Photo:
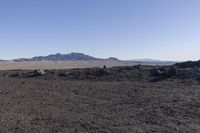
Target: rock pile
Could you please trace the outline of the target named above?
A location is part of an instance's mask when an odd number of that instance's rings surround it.
[[[14,73],[10,74],[10,77],[19,77],[23,78],[30,77],[42,76],[46,74],[47,73],[43,70],[39,69],[36,69],[32,71],[23,71],[21,70],[17,72],[12,72]]]
[[[162,76],[169,77],[176,76],[177,72],[179,68],[173,65],[174,66],[167,67],[163,67],[157,66],[153,69],[152,70],[152,75],[155,76]]]
[[[50,78],[55,79],[60,78],[70,80],[89,80],[110,81],[154,81],[154,82],[168,79],[172,79],[198,81],[200,84],[200,66],[198,66],[198,62],[192,63],[194,62],[187,62],[185,63],[177,64],[169,66],[145,66],[139,65],[131,66],[109,67],[104,66],[100,68],[87,68],[81,69],[75,68],[77,69],[59,70],[49,70],[43,71],[45,70],[38,69],[31,71],[29,71],[17,70],[8,75],[11,77],[22,77],[20,78],[33,77],[42,76],[45,78]]]
[[[37,69],[33,70],[33,71],[29,73],[28,77],[42,76],[45,75],[45,71],[40,69]]]
[[[179,63],[177,63],[174,65],[180,68],[190,68],[199,67],[200,69],[200,60],[198,61],[190,61]]]

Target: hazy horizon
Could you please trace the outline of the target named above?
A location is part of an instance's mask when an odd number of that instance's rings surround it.
[[[159,61],[174,62],[181,62],[177,60],[164,60],[160,59],[146,58],[139,58],[129,59],[125,59],[117,58],[116,56],[104,57],[97,57],[94,55],[90,55],[86,53],[78,52],[63,53],[59,53],[59,52],[57,53],[53,53],[46,55],[38,55],[26,57],[13,58],[9,59],[0,59],[0,60],[4,60],[4,61],[8,60],[8,61],[10,60],[21,59],[25,58],[23,59],[28,59],[41,56],[43,57],[51,55],[61,54],[63,55],[67,54],[76,53],[88,55],[93,57],[101,59],[116,58],[123,61]],[[193,61],[191,60],[182,60],[185,61]]]
[[[5,1],[0,1],[0,15],[1,19],[0,24],[0,54],[0,59],[4,59],[29,58],[35,56],[47,56],[45,55],[60,53],[65,54],[73,52],[78,52],[101,58],[115,57],[122,60],[143,59],[149,59],[173,61],[200,60],[200,52],[198,51],[200,48],[200,29],[199,27],[200,19],[199,15],[200,11],[200,1],[196,0],[139,0],[74,0],[58,0],[60,1],[52,0],[7,0]]]

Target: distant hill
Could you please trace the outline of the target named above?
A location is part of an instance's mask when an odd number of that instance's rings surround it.
[[[46,56],[38,56],[31,58],[26,58],[14,59],[13,61],[19,62],[26,61],[83,61],[98,60],[120,60],[118,59],[113,57],[107,58],[109,59],[104,59],[98,58],[88,55],[81,53],[77,53],[73,52],[69,54],[61,54],[59,53]]]
[[[0,61],[9,61],[7,60],[6,60],[0,59]]]
[[[114,57],[110,57],[109,59],[108,57],[108,60],[119,61],[119,59]]]
[[[134,61],[147,62],[175,62],[173,61],[167,61],[159,60],[144,58],[146,59],[134,59]]]
[[[97,61],[118,62],[123,62],[125,66],[126,65],[130,63],[146,65],[171,65],[177,63],[175,62],[167,61],[163,61],[150,59],[146,59],[128,60],[125,61],[121,60],[117,59],[119,58],[112,57],[104,59],[102,58],[98,58],[88,55],[82,53],[78,53],[72,52],[73,53],[65,54],[60,54],[60,53],[48,55],[46,56],[36,56],[31,58],[27,58],[13,59],[12,61],[16,62],[33,61]]]
[[[149,62],[164,62],[160,60],[157,60],[145,58],[146,59],[134,59],[134,61]]]
[[[171,65],[176,63],[178,62],[172,61],[167,61],[159,60],[149,59],[145,58],[147,59],[137,59],[133,60],[133,61],[143,64],[148,64],[146,65],[151,64],[164,65]]]

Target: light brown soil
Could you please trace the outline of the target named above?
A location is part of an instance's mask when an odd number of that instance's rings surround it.
[[[86,68],[99,67],[103,67],[105,65],[109,67],[116,66],[131,66],[136,64],[137,63],[126,61],[37,61],[23,62],[5,61],[0,61],[0,70],[20,69],[55,69],[60,69],[77,68]]]

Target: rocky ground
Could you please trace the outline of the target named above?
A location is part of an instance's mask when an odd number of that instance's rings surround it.
[[[38,70],[32,71],[18,70],[0,71],[0,132],[27,133],[46,133],[54,133],[58,132],[69,133],[89,132],[118,133],[134,132],[139,133],[164,132],[170,133],[175,132],[195,133],[200,131],[200,101],[199,68],[192,66],[183,67],[181,63],[171,66],[164,66],[160,67],[144,66],[136,65],[138,66],[103,68],[73,69],[65,70]]]

